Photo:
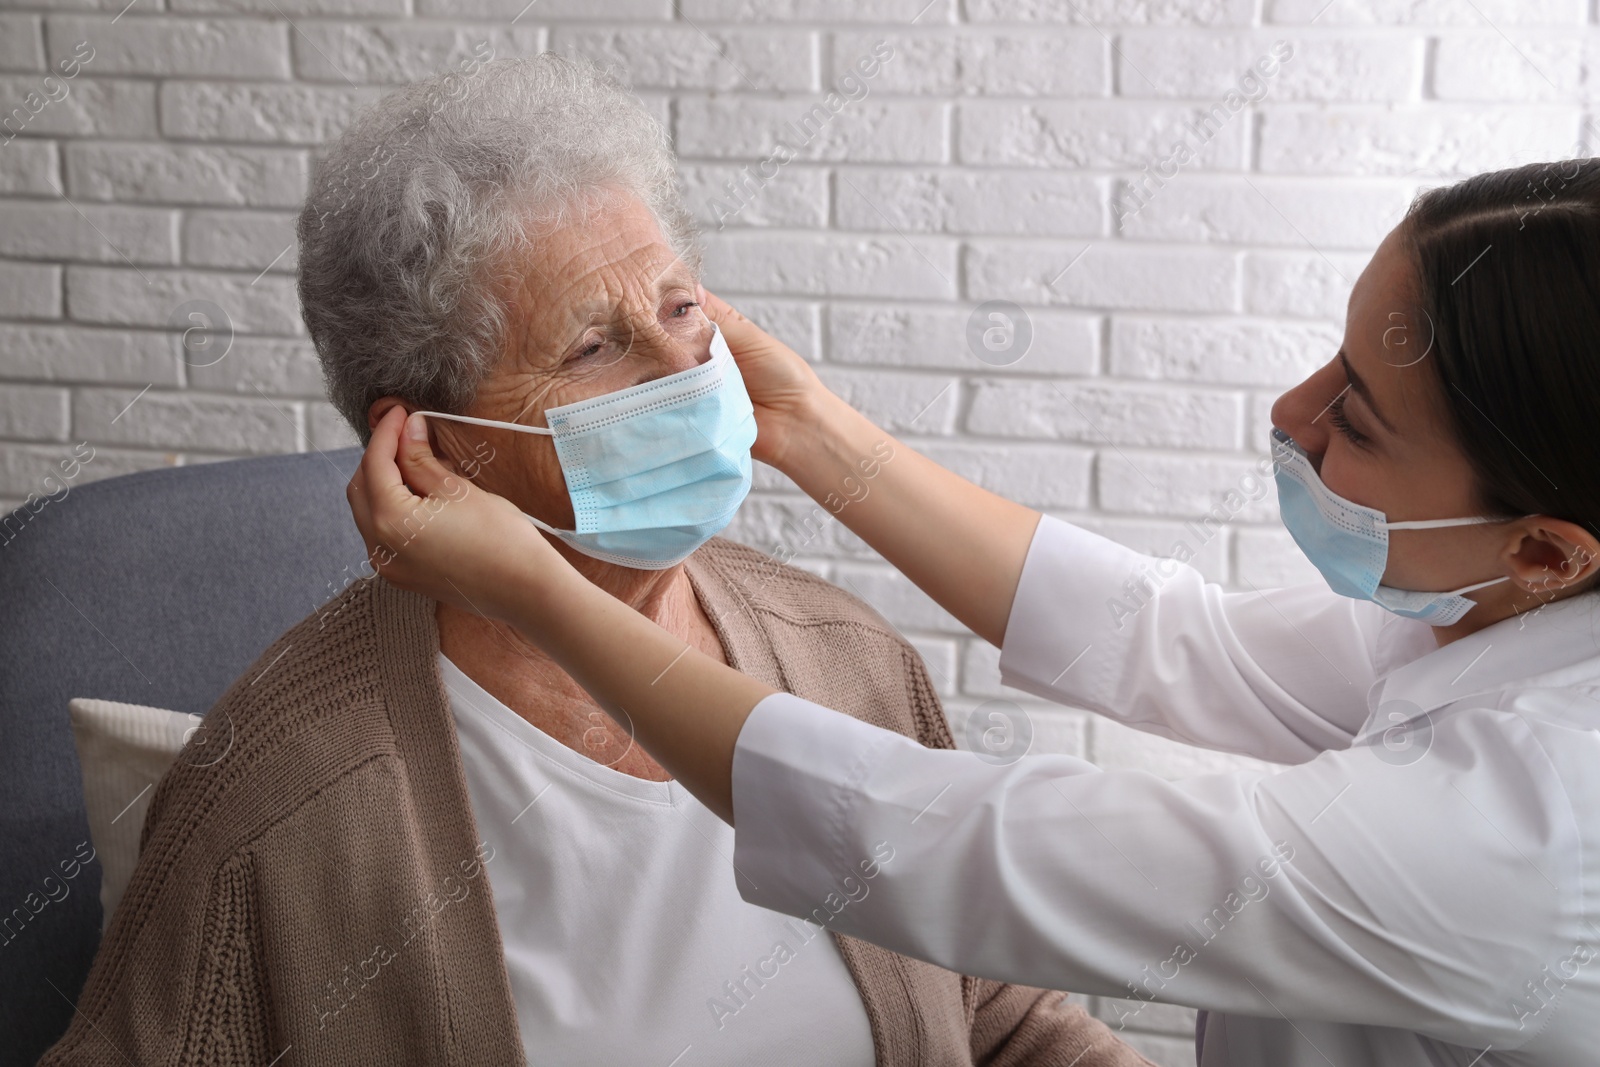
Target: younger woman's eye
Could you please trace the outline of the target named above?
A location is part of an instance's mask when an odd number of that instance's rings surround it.
[[[1329,405],[1330,423],[1355,446],[1360,447],[1368,443],[1369,438],[1356,429],[1350,422],[1344,411],[1345,398],[1345,392],[1341,392]]]

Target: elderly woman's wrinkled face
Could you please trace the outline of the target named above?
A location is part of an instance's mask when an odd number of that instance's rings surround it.
[[[481,385],[474,403],[462,413],[481,418],[545,427],[545,410],[638,385],[682,371],[708,360],[713,328],[699,306],[697,277],[673,251],[647,207],[635,197],[608,196],[594,210],[534,241],[534,257],[516,267],[521,272],[511,304],[508,345],[502,362]],[[442,451],[458,458],[493,457],[468,467],[478,486],[508,498],[522,510],[562,529],[572,529],[574,517],[566,484],[550,437],[438,420],[431,427]]]

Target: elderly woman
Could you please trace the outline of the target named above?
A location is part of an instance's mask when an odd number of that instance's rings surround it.
[[[665,774],[564,672],[512,628],[372,579],[357,583],[274,642],[211,711],[235,729],[228,757],[206,765],[179,759],[154,793],[139,864],[96,960],[72,1027],[42,1063],[459,1064],[1051,1064],[1099,1067],[1147,1062],[1061,994],[957,975],[833,932],[830,920],[872,891],[872,873],[895,860],[886,840],[801,922],[743,902],[728,828]],[[717,659],[786,689],[939,747],[953,740],[917,653],[869,608],[815,577],[716,536],[748,491],[754,424],[739,373],[701,303],[695,242],[664,133],[636,101],[590,66],[544,54],[398,90],[352,124],[319,172],[300,220],[300,296],[333,401],[362,436],[394,406],[431,412],[435,447],[478,485],[513,500],[595,584]],[[425,511],[410,536],[428,537]]]

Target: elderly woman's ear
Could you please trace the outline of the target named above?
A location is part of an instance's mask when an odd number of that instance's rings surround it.
[[[386,396],[374,401],[368,411],[368,430],[374,430],[384,417],[397,406],[402,408],[408,416],[418,409],[412,404],[396,396]],[[446,468],[470,478],[476,473],[479,464],[473,464],[471,473],[464,470],[462,464],[440,447],[440,442],[434,434],[433,427],[430,423],[429,428],[431,446],[436,457]]]
[[[406,410],[408,415],[414,410],[413,406],[396,396],[387,396],[374,401],[369,408],[367,421],[369,430],[375,430],[378,424],[389,411],[397,405],[402,407]]]
[[[427,427],[427,442],[434,457],[447,470],[473,481],[494,456],[494,447],[481,438],[470,444],[446,424],[442,426],[431,419],[422,419],[422,424]],[[366,425],[375,431],[385,415],[398,408],[406,413],[408,419],[421,408],[399,397],[379,397],[366,412]]]

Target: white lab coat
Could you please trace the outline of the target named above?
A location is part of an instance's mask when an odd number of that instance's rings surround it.
[[[1062,990],[1205,1008],[1202,1067],[1415,1067],[1600,1064],[1600,595],[1581,594],[1438,648],[1429,627],[1312,585],[1245,594],[1225,592],[1185,565],[1174,568],[1047,516],[1035,532],[1011,613],[1000,665],[1006,684],[1178,740],[1293,765],[1275,773],[1244,771],[1169,782],[1139,771],[1102,771],[1078,757],[1039,754],[1001,765],[965,751],[937,751],[783,693],[761,701],[743,728],[734,755],[735,858],[744,898],[963,972]],[[1157,589],[1140,609],[1124,585],[1144,569]],[[1110,1022],[1137,1028],[1137,1013]]]

